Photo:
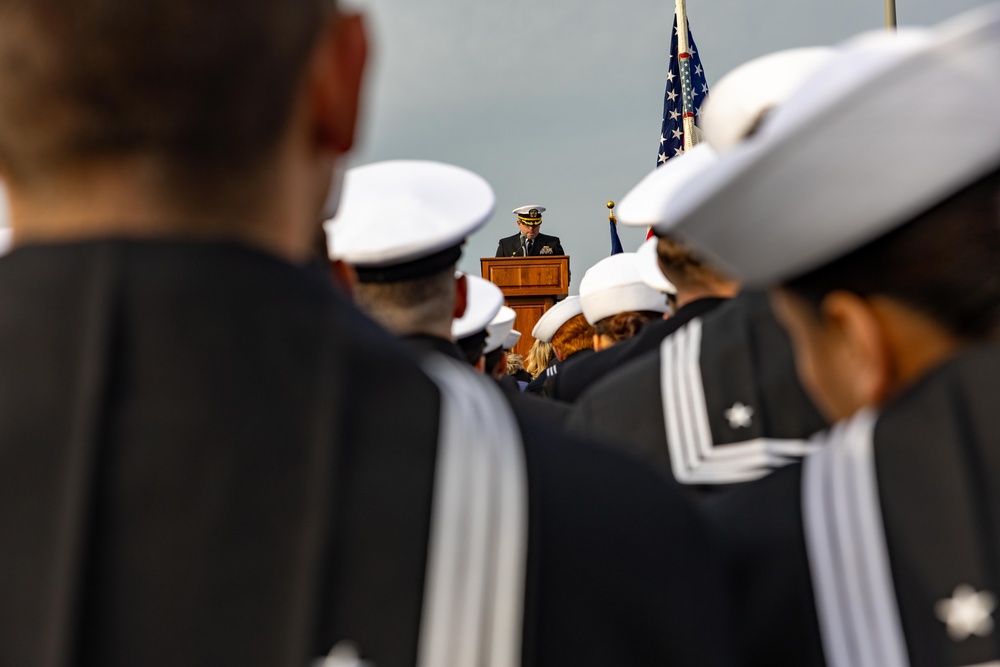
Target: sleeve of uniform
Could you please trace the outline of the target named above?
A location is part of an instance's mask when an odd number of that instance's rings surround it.
[[[506,256],[503,246],[503,239],[498,240],[498,245],[495,257],[502,257]]]

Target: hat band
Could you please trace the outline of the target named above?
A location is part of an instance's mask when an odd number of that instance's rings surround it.
[[[463,242],[427,256],[396,265],[374,267],[354,266],[360,283],[381,282],[394,282],[408,280],[412,280],[437,273],[455,265],[461,257]]]
[[[534,218],[523,217],[518,214],[518,219],[520,222],[529,226],[536,226],[541,224],[542,220],[541,216]]]

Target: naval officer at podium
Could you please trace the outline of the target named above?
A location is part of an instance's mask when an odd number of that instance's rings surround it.
[[[517,217],[518,233],[511,236],[500,239],[495,257],[533,256],[546,255],[565,255],[558,237],[543,234],[539,232],[542,221],[542,213],[546,210],[543,206],[529,205],[512,210]]]

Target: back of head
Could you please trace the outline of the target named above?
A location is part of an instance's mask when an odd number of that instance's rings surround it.
[[[694,291],[698,292],[715,291],[721,289],[720,285],[732,285],[735,281],[707,262],[689,245],[669,234],[665,234],[658,239],[657,253],[663,272],[678,291],[679,298],[683,298],[685,293]]]
[[[413,279],[388,282],[358,282],[353,287],[354,300],[358,307],[392,333],[399,336],[418,334],[432,335],[447,338],[455,309],[456,283],[453,266],[437,273]]]
[[[0,0],[0,156],[9,179],[22,185],[89,162],[139,156],[156,156],[163,175],[173,185],[196,189],[207,175],[232,178],[253,167],[275,146],[289,118],[291,103],[325,15],[333,9],[334,0],[259,0],[250,4],[233,0]]]
[[[562,360],[581,350],[592,349],[594,345],[593,338],[595,330],[587,321],[585,315],[581,314],[575,316],[562,325],[554,335],[552,341],[552,346]]]
[[[648,322],[662,319],[663,314],[651,311],[627,311],[598,321],[594,326],[596,333],[599,337],[605,338],[612,343],[616,343],[634,337]]]

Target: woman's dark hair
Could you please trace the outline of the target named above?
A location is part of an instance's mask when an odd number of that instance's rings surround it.
[[[649,321],[662,319],[662,313],[651,311],[627,311],[598,321],[595,325],[596,335],[609,337],[614,343],[635,336]]]
[[[1000,322],[1000,169],[982,178],[905,224],[852,252],[808,273],[787,282],[784,287],[818,309],[826,295],[833,291],[844,290],[863,296],[882,295],[896,299],[920,311],[954,334],[967,339],[985,339],[996,335]]]

